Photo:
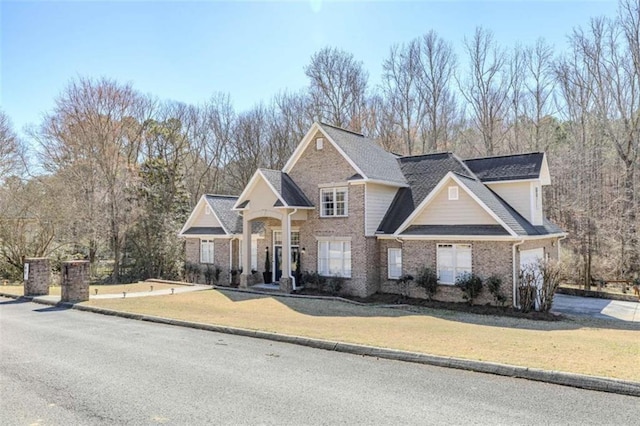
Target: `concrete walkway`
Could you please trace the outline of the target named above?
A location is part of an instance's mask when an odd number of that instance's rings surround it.
[[[602,319],[627,321],[632,322],[640,322],[640,303],[596,298],[573,296],[561,294],[555,294],[551,312],[574,315],[589,316]]]
[[[126,292],[126,296],[122,293],[115,293],[94,295],[90,295],[90,300],[124,298],[146,297],[153,296],[169,295],[172,294],[172,288],[162,289],[152,291],[132,292]],[[209,285],[203,285],[195,284],[193,285],[176,285],[173,289],[173,294],[187,293],[196,291],[209,290],[213,287]],[[34,301],[51,302],[55,303],[60,302],[61,297],[56,295],[49,295],[47,296],[37,296],[33,298]]]

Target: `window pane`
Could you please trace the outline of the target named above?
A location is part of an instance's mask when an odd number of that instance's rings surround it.
[[[276,245],[281,245],[282,243],[282,232],[280,231],[274,231],[273,236],[274,242],[272,242]]]
[[[438,272],[439,282],[443,283],[447,283],[449,284],[454,283],[453,273],[453,269],[439,269]]]
[[[438,266],[441,267],[451,267],[451,269],[454,265],[453,260],[453,250],[448,248],[444,249],[445,248],[439,248],[437,258],[438,256]]]
[[[396,248],[392,248],[388,250],[388,278],[400,278],[402,271],[402,257],[401,253],[402,253],[401,249]]]
[[[458,249],[456,255],[456,268],[464,268],[471,269],[472,265],[472,258],[470,249]]]

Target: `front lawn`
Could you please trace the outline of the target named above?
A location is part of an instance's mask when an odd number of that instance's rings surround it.
[[[196,322],[258,330],[432,354],[537,368],[640,381],[640,325],[587,318],[569,318],[553,322],[474,314],[421,307],[399,308],[387,308],[357,305],[335,301],[259,295],[223,290],[209,290],[198,292],[146,298],[92,300],[83,304],[111,309]]]

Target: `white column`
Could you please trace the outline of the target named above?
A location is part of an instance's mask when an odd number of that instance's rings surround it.
[[[251,273],[251,221],[246,220],[246,211],[243,217],[243,240],[240,246],[240,250],[243,250],[242,257],[242,273],[240,279],[240,286],[246,288],[249,284],[249,277]]]
[[[282,227],[282,257],[281,261],[282,269],[282,277],[291,278],[291,235],[290,224],[289,209],[283,210]]]

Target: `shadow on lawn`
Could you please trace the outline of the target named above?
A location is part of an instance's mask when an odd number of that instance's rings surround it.
[[[411,305],[407,304],[387,305],[373,304],[359,305],[336,299],[323,299],[294,297],[275,294],[260,294],[218,289],[217,291],[232,302],[240,302],[263,299],[272,299],[301,314],[305,315],[323,317],[327,316],[340,317],[379,317],[396,318],[410,316],[427,316],[445,320],[494,327],[544,331],[573,330],[583,328],[591,328],[640,331],[640,323],[635,323],[611,319],[606,319],[605,315],[599,318],[572,316],[561,316],[555,320],[530,319],[519,313],[505,309],[501,314],[501,309],[483,309],[482,305],[470,308],[476,312],[465,312],[469,307],[464,304],[451,304],[437,303],[435,307]],[[447,304],[453,309],[446,309]]]

